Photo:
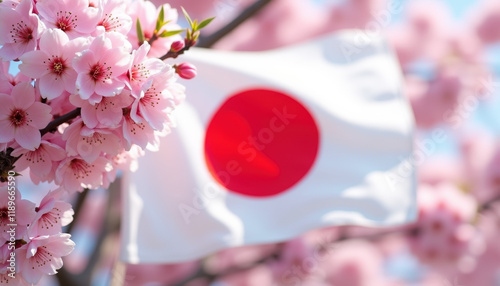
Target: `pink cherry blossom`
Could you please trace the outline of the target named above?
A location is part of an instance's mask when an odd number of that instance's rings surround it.
[[[131,148],[132,144],[135,144],[144,149],[145,149],[148,144],[156,144],[157,140],[154,129],[142,119],[141,122],[136,122],[131,116],[130,110],[128,110],[128,114],[124,114],[123,127],[122,126],[123,137],[126,141],[126,148],[127,150]]]
[[[445,68],[440,71],[434,80],[425,89],[423,86],[417,90],[423,93],[412,93],[410,99],[416,120],[418,126],[422,128],[429,128],[446,120],[458,107],[460,102],[464,97],[464,85],[461,71],[453,68]],[[427,85],[424,81],[422,84]]]
[[[67,34],[70,39],[73,39],[80,36],[85,36],[93,32],[96,28],[101,12],[102,7],[91,7],[88,0],[46,0],[42,1],[38,1],[36,5],[43,22],[50,28],[56,28],[61,30]]]
[[[55,172],[58,166],[59,166],[59,162],[52,162],[52,164],[47,175],[43,176],[38,176],[34,173],[33,172],[29,172],[29,176],[31,180],[34,184],[46,183],[50,183],[54,181],[55,179]]]
[[[82,99],[77,95],[71,95],[69,99],[74,106],[81,107],[81,116],[85,125],[89,128],[114,128],[118,127],[123,117],[123,108],[130,106],[133,101],[133,97],[130,96],[130,90],[123,90],[121,93],[113,97],[103,97],[101,101],[92,105],[87,101]]]
[[[20,145],[24,148],[33,151],[40,146],[41,136],[39,130],[47,126],[52,117],[50,114],[51,108],[47,105],[39,102],[35,102],[35,88],[28,83],[21,83],[14,87],[10,96],[5,94],[0,94],[0,102],[3,102],[0,106],[0,143],[8,142],[14,139]]]
[[[35,208],[36,214],[34,221],[30,226],[30,235],[35,236],[56,234],[62,232],[62,227],[68,225],[73,219],[74,212],[70,204],[61,200],[60,198],[63,191],[62,188],[54,191],[50,191],[42,200],[39,206]]]
[[[66,156],[64,149],[57,145],[44,140],[42,140],[38,148],[32,151],[21,147],[15,149],[12,153],[13,156],[21,156],[16,163],[16,170],[21,171],[29,167],[31,172],[40,177],[44,177],[48,175],[52,168],[52,163],[57,162],[63,160]]]
[[[100,21],[97,25],[103,28],[107,32],[117,32],[126,35],[130,30],[132,26],[132,20],[129,15],[126,14],[126,10],[127,2],[119,0],[105,0],[103,4],[103,14]]]
[[[456,158],[449,156],[435,156],[426,160],[419,168],[418,176],[418,180],[420,184],[431,185],[438,185],[444,183],[455,183],[459,184],[464,178],[467,174],[464,169],[462,162]]]
[[[442,59],[443,54],[447,52],[449,45],[448,41],[451,21],[450,13],[442,3],[434,1],[412,1],[407,11],[407,21],[395,27],[391,27],[387,31],[390,41],[396,52],[402,64],[405,65],[422,58],[437,61]]]
[[[500,40],[500,32],[497,28],[500,23],[500,6],[498,2],[499,1],[489,0],[487,1],[482,1],[481,5],[474,16],[474,21],[472,24],[474,27],[478,36],[483,42],[487,44],[491,44],[496,42]]]
[[[144,156],[144,151],[140,147],[136,145],[132,145],[129,151],[124,149],[117,155],[112,157],[108,155],[105,156],[110,160],[112,165],[112,169],[105,174],[103,178],[103,188],[108,188],[109,186],[115,179],[118,171],[129,172],[129,171],[133,172],[137,170],[138,166],[137,159]]]
[[[58,29],[47,29],[41,36],[39,45],[40,49],[35,51],[29,52],[20,57],[22,63],[19,67],[21,72],[30,77],[38,79],[41,96],[50,100],[59,96],[65,90],[71,93],[75,93],[75,83],[77,75],[71,65],[76,53],[85,49],[87,45],[87,39],[80,38],[69,41],[67,34]]]
[[[490,168],[490,161],[494,160],[497,147],[494,136],[489,131],[478,128],[463,134],[460,139],[460,150],[462,154],[464,173],[462,179],[465,178],[469,189],[473,190],[473,194],[480,201],[486,201],[492,198],[495,194],[494,190],[490,189],[490,183],[488,179],[485,179],[491,174],[490,171],[496,168]]]
[[[85,188],[95,189],[101,186],[103,182],[103,173],[111,170],[111,166],[108,160],[102,157],[98,157],[93,163],[88,163],[80,157],[68,157],[60,163],[56,171],[56,177],[55,182],[69,192],[73,193],[77,191],[81,191]]]
[[[49,164],[46,165],[47,169],[48,169],[46,175],[40,176],[42,175],[38,173],[36,174],[30,170],[29,175],[31,180],[36,184],[43,182],[50,182],[54,181],[55,177],[55,172],[60,162],[62,160],[53,161]],[[64,150],[66,142],[62,140],[60,132],[50,133],[50,132],[45,134],[42,138],[42,142],[46,141],[54,145],[55,148],[63,150],[64,155],[63,159],[66,158],[66,154]]]
[[[10,62],[6,61],[2,61],[4,62],[1,62],[0,73],[0,93],[10,94],[12,92],[12,88],[16,85],[24,81],[28,82],[31,79],[19,72],[15,76],[9,73],[9,70]]]
[[[132,51],[132,60],[128,69],[125,79],[124,79],[127,85],[133,92],[137,92],[147,80],[151,75],[158,73],[167,65],[164,62],[156,58],[148,58],[147,55],[150,50],[150,46],[146,41],[136,50]]]
[[[410,245],[414,254],[418,256],[420,260],[433,266],[445,269],[448,267],[457,267],[463,271],[471,271],[475,266],[475,257],[481,254],[483,242],[477,231],[470,223],[476,214],[477,204],[473,197],[462,192],[454,186],[448,183],[444,183],[432,187],[424,185],[421,186],[418,192],[419,198],[419,219],[417,223],[418,231],[410,235]]]
[[[31,284],[28,284],[22,277],[22,275],[16,275],[12,277],[8,275],[12,272],[9,272],[8,267],[10,267],[10,262],[7,261],[1,264],[0,265],[0,284],[10,285],[23,286],[31,286]]]
[[[299,279],[294,279],[292,283],[287,283],[282,280],[276,279],[275,274],[272,268],[267,265],[263,264],[251,268],[246,270],[240,271],[223,276],[216,280],[215,285],[228,285],[249,286],[272,285],[278,285],[282,286],[291,285],[308,285],[323,286],[325,285],[313,283],[309,284]]]
[[[299,237],[284,243],[280,258],[273,266],[278,281],[283,284],[288,285],[290,281],[303,280],[307,279],[310,274],[312,274],[313,268],[308,267],[306,260],[309,259],[313,259],[315,248],[314,250],[315,245],[310,243],[304,237]]]
[[[13,224],[18,225],[14,227],[16,240],[17,239],[25,238],[27,234],[27,227],[33,220],[35,216],[35,204],[28,200],[22,199],[20,191],[12,184],[7,183],[0,187],[0,235],[5,241],[9,241],[11,233],[7,232],[12,230]],[[12,197],[15,204],[15,216],[12,216],[12,211],[9,216],[9,210],[12,210],[12,206],[9,202]]]
[[[154,130],[162,131],[166,126],[164,125],[170,125],[169,115],[173,110],[184,98],[184,87],[176,82],[175,71],[170,66],[166,66],[160,73],[153,75],[147,83],[143,85],[139,95],[135,95],[136,98],[132,106],[131,116],[137,123],[142,122],[142,117]]]
[[[329,11],[329,20],[324,27],[327,29],[335,28],[335,30],[342,29],[352,29],[354,28],[359,29],[374,30],[378,27],[372,24],[377,20],[379,20],[374,17],[378,16],[384,7],[385,1],[383,0],[353,0],[349,1],[344,1],[332,7]]]
[[[132,23],[136,23],[138,18],[140,20],[144,35],[146,41],[150,40],[153,36],[156,27],[156,23],[161,7],[156,8],[152,2],[141,0],[133,1],[128,7],[128,12],[132,17]],[[173,42],[181,40],[179,34],[174,36],[165,38],[164,37],[160,37],[152,43],[151,49],[149,52],[148,56],[153,57],[160,57],[168,52]],[[158,32],[177,30],[181,30],[180,26],[176,24],[178,16],[177,10],[171,8],[169,4],[164,4],[163,7],[165,16],[164,20],[169,22]],[[138,48],[139,44],[136,29],[131,29],[128,35],[129,40],[132,44],[134,48]]]
[[[446,6],[441,2],[425,0],[412,2],[408,10],[408,23],[411,28],[411,32],[412,36],[418,39],[420,45],[424,56],[428,56],[437,52],[445,48],[447,36],[450,30],[451,20],[451,16]]]
[[[334,246],[330,251],[321,265],[327,276],[328,285],[349,286],[370,286],[374,285],[381,286],[390,284],[382,275],[383,267],[381,254],[377,248],[372,244],[366,241],[352,239]]]
[[[82,52],[74,59],[73,63],[74,67],[78,74],[76,84],[78,92],[82,99],[87,100],[95,93],[100,97],[104,96],[111,97],[121,92],[125,86],[124,82],[117,78],[125,73],[129,67],[130,56],[127,51],[120,47],[113,47],[112,38],[103,34],[95,38],[89,47],[89,49]]]
[[[0,58],[6,61],[14,60],[26,52],[35,50],[37,45],[37,40],[44,27],[42,23],[39,20],[38,16],[32,13],[33,8],[31,0],[23,0],[14,10],[4,7],[0,7],[0,35],[0,45],[3,45],[0,49]]]
[[[52,275],[56,274],[58,269],[62,267],[63,262],[61,257],[66,256],[71,253],[75,245],[75,243],[70,239],[71,235],[63,233],[53,235],[49,236],[48,235],[35,237],[26,245],[21,248],[16,254],[26,259],[20,259],[20,267],[22,276],[29,284],[36,284],[41,279],[43,275]]]
[[[81,119],[79,119],[66,128],[63,135],[63,139],[67,141],[66,146],[67,155],[72,156],[79,155],[88,163],[92,163],[103,153],[113,156],[117,155],[121,147],[120,138],[107,129],[91,129],[86,126]]]

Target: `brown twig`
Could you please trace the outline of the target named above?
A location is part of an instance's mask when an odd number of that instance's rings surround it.
[[[245,21],[250,18],[256,14],[269,4],[273,0],[260,0],[247,8],[239,15],[233,20],[229,23],[217,31],[210,35],[205,37],[200,37],[198,47],[210,48],[217,42],[231,32]]]
[[[186,51],[193,46],[186,45],[185,47],[180,50],[176,52],[170,51],[168,52],[164,55],[159,58],[159,59],[163,61],[164,60],[170,58],[176,58],[180,55],[181,55]]]
[[[60,125],[73,119],[80,115],[81,111],[81,108],[76,108],[76,109],[69,112],[56,118],[48,124],[45,128],[40,131],[42,137],[45,134],[54,130]]]
[[[260,11],[268,4],[273,0],[260,0],[245,9],[242,13],[229,23],[217,31],[210,35],[205,37],[201,36],[197,42],[198,47],[206,48],[210,48],[217,42],[225,36],[231,32],[245,21]],[[186,41],[184,48],[176,52],[170,51],[165,54],[158,59],[163,60],[170,58],[176,58],[181,55],[186,51],[196,44],[196,42]]]

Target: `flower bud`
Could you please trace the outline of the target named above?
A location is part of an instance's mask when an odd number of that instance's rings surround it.
[[[178,52],[184,48],[184,46],[185,46],[183,41],[177,41],[173,42],[171,46],[170,51],[174,52]]]
[[[182,63],[173,67],[175,68],[177,75],[178,73],[180,77],[184,79],[191,79],[195,77],[197,73],[197,70],[195,66],[191,64],[187,63]]]

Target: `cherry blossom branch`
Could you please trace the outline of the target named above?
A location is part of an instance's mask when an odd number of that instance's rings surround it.
[[[272,0],[260,0],[247,8],[239,15],[233,20],[219,30],[208,36],[204,37],[200,37],[199,42],[199,47],[209,48],[213,46],[217,42],[231,32],[240,25],[263,9],[267,4],[271,3]]]
[[[17,157],[13,157],[11,154],[13,150],[12,148],[7,148],[7,150],[0,152],[0,182],[4,182],[8,176],[7,174],[9,171],[14,169],[15,163],[21,156]],[[47,125],[44,129],[40,130],[41,136],[56,129],[60,125],[73,119],[80,115],[81,111],[80,107],[76,109],[63,115],[56,118]]]
[[[60,116],[56,118],[48,124],[45,128],[40,131],[42,137],[46,133],[50,132],[55,129],[60,125],[73,119],[80,115],[81,111],[81,109],[80,108],[76,108],[76,109],[72,111]]]
[[[191,40],[189,36],[185,39],[183,48],[177,51],[170,51],[165,54],[158,59],[163,60],[170,58],[174,59],[183,54],[192,47],[198,43],[198,47],[209,48],[244,22],[253,16],[264,8],[268,4],[273,0],[260,0],[253,4],[247,8],[239,15],[233,20],[219,30],[208,36],[204,37],[200,36],[199,40],[197,35],[194,34]]]
[[[164,60],[170,58],[176,59],[179,55],[181,55],[186,51],[190,49],[194,44],[191,45],[185,44],[185,47],[178,51],[174,52],[175,51],[170,51],[166,53],[166,54],[160,57],[159,59],[163,61]]]

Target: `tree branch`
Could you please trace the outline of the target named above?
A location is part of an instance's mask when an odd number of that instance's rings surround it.
[[[231,32],[241,24],[256,14],[264,8],[268,4],[273,0],[260,0],[247,8],[239,15],[233,20],[225,26],[219,30],[208,36],[204,37],[200,37],[199,42],[199,47],[209,48],[213,46],[217,42],[225,36]]]
[[[75,224],[78,221],[79,215],[84,204],[86,198],[90,190],[86,188],[82,191],[84,192],[79,193],[76,201],[73,207],[74,213],[73,220],[67,227],[66,232],[71,234]]]
[[[164,55],[159,58],[159,59],[163,61],[164,60],[168,58],[174,58],[174,59],[178,57],[178,56],[183,54],[183,53],[191,48],[191,46],[186,46],[180,50],[176,52],[170,51],[168,52]]]
[[[42,137],[45,134],[54,130],[60,125],[73,119],[80,115],[81,111],[81,108],[76,108],[76,109],[72,111],[60,116],[56,118],[48,124],[45,128],[40,131]]]

